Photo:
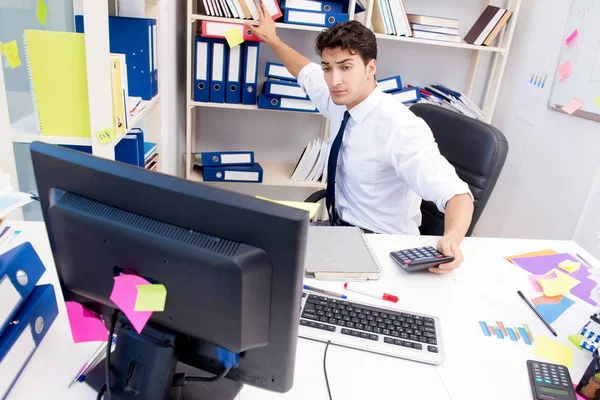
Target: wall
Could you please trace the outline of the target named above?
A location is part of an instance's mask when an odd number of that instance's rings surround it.
[[[600,145],[600,123],[571,116],[547,109],[548,89],[538,105],[530,111],[539,111],[539,120],[533,126],[516,115],[532,72],[546,70],[553,75],[563,39],[571,2],[567,0],[527,0],[523,2],[493,123],[506,135],[509,143],[508,158],[493,194],[475,231],[476,236],[485,236],[560,239],[572,239],[574,235],[600,164],[598,149]]]

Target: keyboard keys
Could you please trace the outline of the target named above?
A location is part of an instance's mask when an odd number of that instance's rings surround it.
[[[371,340],[377,341],[378,340],[378,336],[373,334],[370,334],[369,337],[370,341]]]
[[[433,346],[429,345],[431,346],[428,346],[428,351],[434,353],[438,353],[438,351],[437,347]]]

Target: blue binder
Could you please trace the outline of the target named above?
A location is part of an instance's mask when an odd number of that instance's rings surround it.
[[[258,100],[258,108],[263,109],[280,110],[302,112],[317,112],[316,107],[312,104],[310,100],[297,99],[277,97],[264,94],[260,94]]]
[[[317,12],[301,10],[285,9],[284,12],[284,23],[324,27],[331,27],[337,23],[348,21],[349,15],[344,13],[324,12]]]
[[[263,176],[263,170],[259,163],[254,163],[256,164],[245,166],[231,166],[209,167],[203,167],[203,179],[207,182],[251,182],[258,183],[262,182]]]
[[[243,46],[236,46],[232,48],[228,47],[228,53],[227,60],[228,58],[225,103],[237,104],[241,104],[241,75],[243,64]]]
[[[210,84],[210,72],[209,74],[211,63],[211,39],[198,36],[195,37],[195,52],[194,75],[194,101],[203,102],[209,102]]]
[[[110,53],[126,54],[126,58],[128,79],[128,88],[129,96],[134,97],[142,97],[143,100],[152,100],[154,91],[154,80],[152,79],[153,73],[152,24],[156,24],[156,20],[143,18],[117,17],[109,16],[109,31]],[[77,15],[75,18],[76,32],[83,33],[84,29],[83,16]]]
[[[0,399],[5,399],[42,340],[57,317],[58,313],[56,298],[53,286],[48,284],[35,287],[13,319],[19,323],[10,324],[0,339],[0,364],[9,359],[8,364],[3,365],[3,371],[8,373],[0,378]]]
[[[405,104],[417,102],[421,99],[421,95],[418,87],[412,87],[403,89],[389,94],[393,95],[403,103]]]
[[[265,83],[265,88],[264,92],[266,95],[273,96],[292,98],[304,99],[308,100],[310,98],[306,93],[300,86],[298,83],[289,81],[281,81],[267,80]]]
[[[288,0],[286,3],[286,0],[281,0],[280,7],[282,9],[296,9],[312,11],[323,12],[330,12],[343,13],[343,4],[329,1],[323,1],[303,0],[294,4],[295,2]]]
[[[157,44],[157,28],[155,19],[151,19],[152,45],[152,69],[153,97],[158,94],[158,69],[157,50],[156,52]]]
[[[402,89],[402,85],[401,76],[396,76],[392,77],[378,80],[377,83],[381,90],[388,93],[397,91]]]
[[[268,62],[267,61],[265,69],[265,77],[269,78],[273,78],[277,79],[290,81],[297,82],[296,78],[290,73],[282,63]]]
[[[201,165],[205,167],[228,165],[243,165],[254,164],[254,151],[227,151],[225,152],[204,152],[200,153],[201,159]]]
[[[30,242],[26,242],[0,255],[0,298],[2,298],[2,304],[0,304],[0,336],[7,328],[9,323],[17,312],[19,308],[28,297],[45,271],[45,267]]]
[[[244,55],[243,59],[244,65],[242,81],[243,82],[242,91],[242,104],[253,105],[257,103],[257,86],[258,74],[259,42],[252,42],[246,41],[244,44]]]
[[[227,42],[221,39],[211,39],[211,55],[210,78],[211,84],[210,88],[209,101],[216,103],[224,103],[225,99],[225,84],[227,60],[227,54],[226,47],[228,47]]]
[[[144,142],[143,131],[139,130],[132,130],[123,137],[115,147],[115,160],[121,162],[141,167],[145,167],[144,152]]]

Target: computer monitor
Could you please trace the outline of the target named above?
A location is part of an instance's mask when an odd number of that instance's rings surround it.
[[[164,312],[154,312],[141,335],[136,333],[124,317],[119,318],[116,347],[111,356],[111,387],[114,398],[140,398],[149,399],[178,398],[184,389],[184,399],[232,399],[244,383],[278,392],[288,391],[293,383],[303,272],[308,226],[307,212],[86,154],[52,145],[36,142],[31,144],[31,156],[44,219],[65,301],[76,301],[109,320],[117,306],[109,299],[116,275],[129,274],[140,276],[152,283],[164,284],[168,292]],[[174,374],[184,371],[189,375],[211,376],[225,371],[216,354],[219,348],[239,354],[239,364],[228,372],[225,379],[210,383],[189,382],[184,386],[171,390],[170,384],[182,376]],[[102,368],[98,368],[85,379],[98,387],[103,383]]]

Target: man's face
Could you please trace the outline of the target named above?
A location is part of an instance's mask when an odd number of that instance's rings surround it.
[[[322,51],[322,60],[321,65],[324,72],[324,76],[329,88],[332,100],[337,105],[346,105],[348,109],[358,104],[366,98],[370,94],[373,87],[374,78],[376,67],[376,61],[371,59],[366,66],[358,53],[352,54],[349,49],[338,48],[327,48]]]

